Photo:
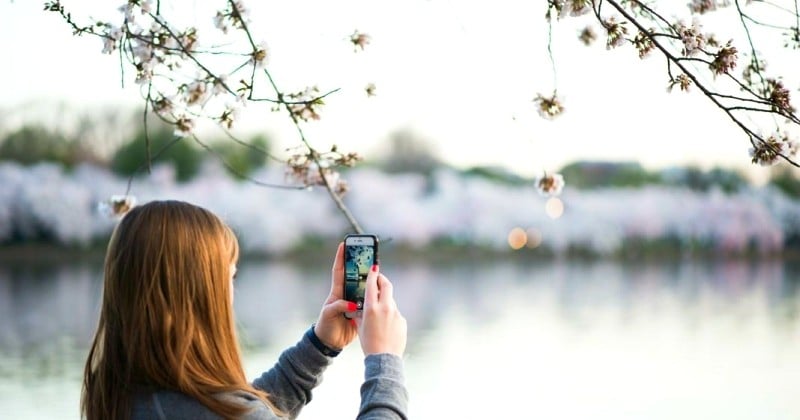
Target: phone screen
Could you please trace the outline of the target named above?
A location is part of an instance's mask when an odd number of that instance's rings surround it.
[[[366,278],[371,268],[377,260],[377,238],[373,235],[348,235],[345,239],[345,271],[344,280],[345,286],[344,295],[344,299],[356,303],[358,311],[363,309],[363,305],[365,292]]]

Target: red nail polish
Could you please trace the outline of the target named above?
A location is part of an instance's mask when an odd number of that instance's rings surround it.
[[[373,272],[377,272],[378,270],[378,265],[376,264],[374,264],[371,269]]]
[[[357,304],[353,302],[348,302],[348,306],[347,310],[351,312],[356,310],[357,308]]]
[[[349,323],[354,327],[357,327],[357,323],[356,323],[355,319],[351,319],[353,318],[349,319]]]

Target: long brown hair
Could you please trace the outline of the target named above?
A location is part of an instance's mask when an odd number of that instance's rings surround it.
[[[238,244],[232,230],[212,213],[199,207],[179,201],[155,201],[132,209],[121,221],[112,234],[105,260],[102,306],[97,330],[85,367],[81,406],[82,414],[90,420],[105,418],[126,419],[130,417],[133,396],[140,391],[165,389],[181,392],[194,398],[225,419],[244,414],[244,408],[230,401],[214,398],[215,393],[242,390],[255,395],[272,407],[265,393],[252,387],[246,379],[242,366],[232,307],[230,271],[238,256]]]

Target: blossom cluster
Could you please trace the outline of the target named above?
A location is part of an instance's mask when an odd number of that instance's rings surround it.
[[[119,53],[122,66],[129,65],[135,69],[136,83],[141,84],[146,106],[174,128],[174,134],[179,137],[194,137],[202,120],[209,120],[229,131],[239,119],[242,109],[249,101],[266,101],[275,104],[274,110],[287,111],[295,124],[319,119],[324,96],[315,85],[293,93],[282,93],[274,83],[267,69],[271,54],[266,42],[255,42],[250,31],[251,13],[243,0],[229,0],[212,17],[214,29],[202,33],[195,27],[181,27],[161,11],[160,3],[150,0],[127,0],[118,8],[119,18],[108,22],[96,22],[84,27],[78,26],[59,0],[51,0],[45,3],[45,10],[58,13],[74,30],[75,34],[92,34],[103,41],[102,53],[107,54]],[[356,153],[343,154],[332,150],[326,153],[318,153],[302,138],[307,153],[294,156],[287,160],[287,173],[305,186],[325,185],[341,196],[347,191],[347,183],[340,178],[337,167],[354,165],[360,158]],[[101,205],[110,214],[122,214],[132,206],[129,197],[114,197]],[[274,90],[275,98],[254,98],[256,77],[264,74]],[[371,41],[369,34],[356,31],[348,38],[356,49],[364,50]],[[374,96],[376,91],[374,82],[365,86],[366,96]]]
[[[721,8],[728,7],[733,3],[729,0],[693,0],[687,4],[692,14],[703,14],[715,11]],[[753,0],[747,0],[746,3],[749,3]]]
[[[738,65],[739,53],[732,40],[722,44],[713,33],[704,33],[701,23],[697,16],[693,17],[690,24],[676,18],[673,24],[666,21],[665,15],[656,10],[656,3],[633,0],[623,0],[612,7],[623,14],[623,19],[601,12],[598,3],[590,1],[549,0],[546,18],[552,23],[553,17],[576,16],[593,9],[597,20],[606,32],[605,49],[615,49],[629,43],[635,48],[640,58],[645,58],[657,49],[663,51],[668,61],[669,80],[667,90],[678,87],[683,91],[688,91],[692,84],[700,84],[699,89],[726,111],[769,112],[786,117],[790,123],[797,123],[796,110],[791,104],[790,91],[781,81],[764,75],[765,64],[753,51],[749,62],[738,79],[732,74]],[[756,140],[750,153],[754,163],[773,164],[780,158],[791,160],[794,155],[794,143],[780,136],[772,136],[763,141],[754,133],[748,123],[739,121],[738,113],[734,118],[749,136]],[[536,99],[539,114],[544,118],[551,119],[561,114],[564,105],[557,98],[538,95]],[[691,14],[700,15],[732,5],[731,0],[690,0],[687,5]],[[721,85],[712,85],[720,75],[729,75],[744,93],[739,96],[725,92]],[[585,26],[578,34],[579,40],[586,45],[592,44],[596,37],[590,26]],[[697,63],[705,63],[710,74],[715,77],[714,82],[704,82],[702,67]],[[760,23],[741,10],[742,5],[736,5],[741,19],[756,24]],[[788,34],[794,40],[800,39],[800,31],[792,26]],[[629,34],[629,27],[637,31],[636,35]],[[658,28],[644,29],[647,23]],[[673,76],[676,66],[680,71]],[[629,9],[631,13],[626,13],[621,9]],[[745,106],[754,103],[760,106]]]
[[[562,174],[545,174],[535,180],[535,185],[540,194],[547,196],[558,196],[561,192],[565,184]]]
[[[321,154],[312,150],[306,153],[292,155],[287,162],[286,175],[290,182],[295,182],[307,187],[319,186],[328,187],[341,197],[349,190],[347,182],[341,178],[340,174],[335,168],[340,167],[353,167],[358,162],[362,160],[361,156],[356,153],[340,153],[334,144],[329,152]]]
[[[233,2],[227,2],[228,4],[227,8],[216,13],[214,17],[214,24],[217,29],[227,34],[231,27],[242,29],[250,22],[250,14],[249,10],[241,0],[237,0]]]
[[[136,205],[137,201],[136,196],[126,195],[112,195],[109,199],[99,202],[97,208],[100,213],[101,214],[109,218],[121,218]]]
[[[574,17],[583,15],[588,13],[592,10],[593,4],[592,0],[549,0],[547,17],[550,18],[552,10],[558,17],[560,19],[566,16],[570,16]]]
[[[304,121],[315,120],[319,120],[320,116],[318,112],[320,106],[324,105],[324,101],[320,96],[320,92],[318,86],[310,86],[301,91],[290,93],[286,95],[288,108],[293,117]]]
[[[653,50],[655,46],[653,42],[651,36],[653,35],[643,32],[639,32],[633,41],[634,45],[638,52],[640,58],[645,58]]]
[[[729,41],[728,43],[717,51],[712,62],[709,65],[715,76],[716,75],[724,74],[728,73],[735,68],[737,59],[737,49],[731,45],[733,41]]]
[[[603,25],[607,32],[606,49],[612,49],[623,45],[626,39],[625,37],[628,32],[625,21],[617,21],[613,16],[603,22]]]
[[[555,91],[551,96],[547,97],[539,93],[534,100],[537,106],[537,111],[541,117],[551,120],[559,116],[564,112],[563,100],[559,97]]]
[[[356,30],[351,35],[349,39],[353,45],[356,52],[359,48],[362,52],[371,41],[371,36],[365,33]]]
[[[693,81],[685,74],[681,74],[676,77],[671,79],[668,86],[667,91],[670,92],[676,85],[680,87],[680,90],[685,92],[688,91]]]
[[[80,29],[79,33],[88,33],[98,36],[103,41],[102,52],[109,55],[118,52],[134,69],[136,83],[145,86],[147,105],[165,121],[174,125],[176,136],[192,136],[201,119],[211,120],[230,130],[239,118],[241,108],[252,95],[254,71],[264,69],[269,60],[269,50],[265,42],[253,43],[248,33],[249,45],[243,47],[231,40],[217,42],[220,36],[230,36],[231,29],[246,30],[250,20],[250,11],[242,0],[226,1],[224,9],[217,11],[213,18],[214,25],[222,34],[209,34],[207,39],[214,40],[214,46],[203,46],[198,28],[176,26],[154,6],[154,0],[127,0],[117,9],[120,14],[118,22],[98,22]],[[46,3],[46,10],[59,13],[67,22],[76,27],[69,13],[65,11],[59,0]],[[235,86],[228,82],[238,73],[244,74]],[[204,61],[205,54],[213,54],[216,58],[212,61]],[[218,70],[226,66],[233,71]],[[235,50],[245,48],[245,52]]]
[[[579,39],[584,45],[588,46],[592,44],[597,38],[597,36],[591,26],[585,26],[579,34]]]
[[[694,19],[691,25],[689,26],[680,21],[676,26],[676,31],[683,44],[682,55],[689,57],[695,55],[701,51],[706,47],[707,40],[705,35],[701,31],[701,26],[698,20]]]
[[[767,96],[772,105],[772,110],[776,112],[786,112],[795,113],[795,108],[791,105],[790,98],[790,93],[780,80],[769,78],[767,80]]]
[[[755,139],[754,145],[749,150],[749,154],[752,162],[764,166],[771,166],[778,162],[780,156],[792,158],[797,155],[798,147],[798,143],[790,138],[786,133],[778,133],[769,136],[765,139]]]
[[[231,75],[226,72],[216,72],[209,66],[199,61],[198,56],[206,51],[201,45],[199,31],[193,27],[180,28],[173,25],[162,15],[154,11],[153,2],[149,0],[128,0],[117,10],[122,14],[119,25],[108,22],[97,22],[93,33],[103,40],[103,53],[110,54],[120,49],[122,55],[135,69],[135,83],[147,86],[147,102],[160,117],[173,125],[177,136],[191,136],[194,132],[199,118],[211,118],[230,130],[239,114],[238,110],[249,93],[248,89],[233,90],[226,82]],[[230,27],[243,28],[249,20],[249,12],[242,1],[226,2],[227,8],[214,15],[214,25],[226,35]],[[261,43],[248,54],[250,64],[260,69],[266,62],[267,54],[265,44]],[[214,51],[221,55],[242,56],[229,51]]]

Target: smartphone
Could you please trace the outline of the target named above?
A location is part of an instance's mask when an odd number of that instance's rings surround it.
[[[365,292],[366,278],[373,265],[378,263],[378,239],[376,235],[366,234],[352,234],[346,236],[344,240],[344,299],[356,303],[358,311],[345,313],[345,317],[350,318],[360,315],[363,308]]]

